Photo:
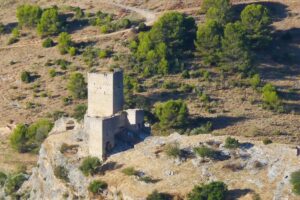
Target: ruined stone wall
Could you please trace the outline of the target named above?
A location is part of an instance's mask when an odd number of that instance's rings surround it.
[[[89,137],[89,152],[91,156],[94,156],[102,158],[106,154],[109,149],[114,147],[115,145],[115,135],[120,133],[128,126],[128,122],[126,117],[126,113],[122,113],[109,117],[90,117],[86,115],[85,118],[85,129],[88,133]]]
[[[129,129],[133,131],[138,131],[142,129],[144,125],[144,111],[139,109],[129,109],[127,110],[126,111],[128,120],[129,124],[128,130]]]

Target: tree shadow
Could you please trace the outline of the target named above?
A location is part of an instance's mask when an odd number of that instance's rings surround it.
[[[289,14],[288,6],[284,4],[277,2],[270,2],[264,1],[262,2],[247,3],[237,4],[232,6],[233,16],[234,14],[234,19],[236,20],[240,18],[240,15],[244,8],[249,5],[254,4],[262,5],[268,8],[269,11],[272,19],[272,21],[277,22],[275,21],[280,21],[287,17]]]
[[[235,189],[233,190],[229,190],[226,196],[227,196],[226,199],[227,200],[235,200],[240,198],[252,192],[254,192],[250,189]]]
[[[281,79],[287,77],[296,76],[300,75],[300,70],[298,65],[300,61],[300,28],[294,28],[287,30],[275,31],[273,34],[273,40],[270,46],[264,50],[260,51],[260,55],[257,58],[261,66],[258,69],[263,78],[271,80],[276,80]]]
[[[100,171],[101,174],[105,174],[107,172],[122,168],[123,166],[123,164],[118,164],[117,162],[113,162],[111,161],[109,162],[108,162],[102,165]]]
[[[9,23],[5,25],[4,29],[4,33],[6,34],[10,34],[14,28],[15,28],[19,25],[18,24],[17,22],[11,22],[13,23]]]
[[[239,122],[241,122],[247,120],[247,118],[245,117],[239,117],[223,116],[219,116],[215,118],[211,118],[207,119],[207,120],[211,121],[213,125],[213,129],[216,130],[225,128],[233,125]]]
[[[88,19],[74,19],[74,13],[65,13],[60,15],[60,19],[63,23],[62,24],[63,30],[71,34],[75,32],[76,31],[81,30],[86,27],[89,26],[89,22]]]
[[[244,150],[251,149],[254,145],[254,144],[247,142],[243,143],[241,143],[240,146],[241,149],[246,149]]]

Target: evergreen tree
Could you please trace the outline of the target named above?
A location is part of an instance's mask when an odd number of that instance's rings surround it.
[[[42,9],[38,6],[37,6],[25,4],[23,5],[18,7],[17,9],[17,13],[16,13],[19,24],[19,26],[34,27],[37,25],[41,17],[42,13]]]
[[[270,28],[271,20],[269,14],[269,12],[267,8],[261,5],[257,5],[253,4],[249,5],[242,11],[241,16],[241,21],[244,28],[246,32],[247,41],[249,46],[251,46],[252,49],[259,48],[266,46],[271,39],[270,34],[271,33]]]
[[[193,42],[195,38],[196,28],[195,22],[193,18],[187,17],[180,13],[174,12],[170,12],[162,16],[154,25],[152,29],[148,32],[140,32],[138,39],[138,44],[137,48],[133,48],[135,51],[135,55],[138,61],[143,64],[144,75],[148,75],[160,73],[161,74],[166,74],[180,70],[180,60],[185,56],[184,52],[189,49],[193,48]]]
[[[38,34],[42,36],[46,36],[56,34],[60,31],[60,23],[59,16],[58,12],[56,8],[51,8],[44,11],[41,17],[41,19],[37,27]]]
[[[221,43],[223,31],[221,26],[217,22],[212,20],[208,20],[205,24],[199,26],[198,28],[197,35],[197,39],[195,43],[195,44],[200,55],[203,59],[205,63],[210,64],[216,64],[218,61],[218,56],[219,52],[221,49]]]
[[[74,73],[70,75],[69,81],[67,87],[73,97],[77,99],[82,99],[87,97],[87,85],[84,78],[83,74],[79,73]]]
[[[202,5],[202,10],[206,15],[207,19],[215,20],[216,21],[220,24],[224,25],[231,20],[232,17],[230,0],[204,0],[204,1]]]
[[[251,58],[250,53],[246,45],[245,38],[245,33],[240,22],[236,22],[234,23],[228,23],[225,28],[224,31],[224,37],[222,40],[222,51],[220,54],[220,63],[223,69],[226,70],[231,71],[248,72],[248,71],[251,67]]]

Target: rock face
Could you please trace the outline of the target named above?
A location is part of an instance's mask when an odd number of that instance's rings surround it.
[[[154,190],[164,192],[183,197],[197,184],[220,180],[226,183],[231,193],[243,199],[249,199],[249,191],[253,191],[260,195],[262,199],[269,199],[278,200],[285,199],[294,200],[298,198],[292,194],[289,182],[289,177],[292,172],[298,170],[300,161],[295,151],[291,146],[280,144],[263,145],[261,142],[249,141],[249,139],[238,138],[242,144],[239,149],[231,150],[226,149],[223,144],[226,137],[208,135],[186,136],[173,134],[168,137],[148,137],[144,141],[125,151],[119,151],[110,156],[103,164],[102,173],[91,177],[85,177],[79,169],[82,159],[88,156],[88,139],[80,124],[76,124],[74,129],[66,131],[64,125],[69,119],[62,119],[56,123],[55,127],[41,148],[37,165],[28,181],[24,183],[19,193],[24,194],[31,199],[94,199],[87,190],[89,183],[93,180],[102,180],[108,183],[109,189],[103,193],[105,199],[124,199],[137,200],[144,199]],[[165,145],[174,142],[179,143],[180,149],[188,155],[183,159],[171,159],[163,151]],[[200,158],[193,153],[193,147],[205,145],[216,150],[220,153],[216,159]],[[61,180],[54,174],[57,166],[64,166],[68,172],[68,181]],[[140,174],[135,177],[123,175],[122,170],[127,167],[134,167]],[[77,147],[71,151],[61,153],[60,149],[63,143]],[[140,177],[150,177],[154,180],[147,183],[142,181]]]
[[[57,121],[54,128],[47,139],[43,144],[39,152],[39,158],[37,163],[37,167],[32,170],[32,174],[29,180],[24,184],[19,192],[29,194],[30,199],[62,199],[63,197],[66,199],[72,199],[78,197],[88,199],[89,195],[87,189],[88,183],[88,179],[84,177],[84,176],[79,169],[80,160],[87,155],[86,144],[87,139],[80,125],[76,124],[73,130],[66,131],[65,126],[71,119],[65,118]],[[55,167],[63,166],[68,172],[68,181],[61,180],[55,176]],[[68,155],[61,152],[60,149],[63,143],[76,146],[76,154]]]

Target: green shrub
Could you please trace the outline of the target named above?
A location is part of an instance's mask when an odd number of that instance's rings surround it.
[[[21,27],[24,26],[29,27],[33,27],[37,26],[42,14],[42,9],[38,6],[26,4],[22,5],[17,8],[17,13],[16,13],[18,21],[18,25]]]
[[[53,123],[50,121],[45,119],[41,119],[36,122],[32,124],[29,126],[22,124],[17,125],[10,137],[10,143],[13,148],[19,152],[30,152],[28,151],[36,152],[39,150],[40,146],[45,139],[47,137],[53,126]]]
[[[4,190],[6,195],[14,195],[20,188],[24,182],[25,180],[26,182],[27,178],[25,174],[15,174],[17,175],[12,175],[8,177],[6,181]]]
[[[208,184],[204,185],[204,184],[196,186],[193,189],[188,195],[188,200],[225,200],[228,190],[226,184],[222,182],[216,181],[217,182],[212,182]]]
[[[12,32],[12,37],[15,38],[19,38],[20,36],[20,32],[18,28],[17,27],[13,29]]]
[[[181,127],[187,124],[188,113],[188,109],[186,103],[185,103],[181,100],[170,100],[164,103],[161,103],[155,106],[155,114],[158,118],[160,122],[160,126],[169,128],[170,127]]]
[[[268,83],[263,87],[262,92],[262,96],[264,104],[264,107],[269,109],[277,111],[281,111],[282,109],[282,103],[278,94],[275,87],[272,84]]]
[[[60,24],[59,16],[58,12],[56,8],[51,8],[47,9],[43,12],[40,20],[37,26],[37,31],[39,35],[44,37],[45,36],[57,34],[60,30],[61,22]]]
[[[208,122],[204,124],[197,128],[195,128],[190,131],[190,135],[206,134],[212,131],[212,123],[210,122]]]
[[[68,51],[68,52],[71,56],[75,56],[77,52],[77,49],[74,47],[70,47]]]
[[[168,157],[177,158],[181,156],[181,151],[179,145],[179,143],[169,143],[171,144],[167,144],[164,149],[165,152]]]
[[[56,166],[54,170],[54,175],[58,178],[65,181],[65,182],[69,182],[69,176],[68,178],[69,171],[63,166]]]
[[[67,87],[72,96],[77,99],[83,99],[87,97],[87,85],[84,78],[83,74],[76,72],[74,73],[72,73],[70,77],[68,82]]]
[[[88,156],[90,157],[85,158],[82,163],[79,169],[80,169],[85,176],[93,175],[97,173],[99,170],[102,164],[103,163],[99,160],[100,159],[96,157],[92,157]]]
[[[49,48],[54,46],[54,41],[50,38],[48,38],[44,40],[42,44],[43,47],[45,48]]]
[[[67,68],[71,63],[63,59],[59,59],[55,61],[55,64],[59,65],[62,70],[66,70]]]
[[[168,200],[172,199],[170,195],[162,193],[160,193],[156,190],[154,191],[150,194],[147,196],[146,200]]]
[[[272,142],[272,140],[267,138],[263,140],[263,144],[266,145],[273,143]]]
[[[108,56],[108,51],[106,50],[100,50],[99,55],[98,53],[99,58],[107,58]]]
[[[181,75],[183,77],[181,78],[187,79],[191,78],[190,77],[189,71],[188,70],[184,70]]]
[[[61,32],[63,33],[60,33],[58,40],[58,47],[59,51],[61,54],[65,54],[68,53],[69,49],[73,46],[71,37],[68,33],[64,32]]]
[[[7,176],[5,173],[0,171],[0,188],[4,186],[5,182],[6,182]]]
[[[254,74],[250,80],[250,84],[252,87],[252,88],[256,89],[260,86],[261,82],[261,79],[259,74],[255,74],[255,76]]]
[[[26,71],[23,71],[21,74],[21,78],[22,82],[26,83],[30,83],[32,79],[31,76],[30,72]]]
[[[109,28],[108,25],[102,25],[100,28],[101,33],[108,33],[109,32]]]
[[[83,120],[85,114],[87,110],[87,105],[83,104],[79,104],[81,105],[77,105],[75,108],[74,112],[72,116],[79,121]]]
[[[300,195],[300,170],[299,170],[297,171],[296,171],[291,174],[290,183],[292,184],[293,188],[293,193],[297,194],[295,195]]]
[[[57,74],[56,70],[54,69],[50,69],[49,72],[50,77],[55,77]]]
[[[100,180],[96,180],[94,181],[93,181],[89,184],[88,189],[88,190],[94,194],[100,194],[104,191],[103,190],[107,189],[108,186],[106,182]]]
[[[203,158],[207,157],[208,158],[214,158],[216,155],[216,151],[210,148],[205,146],[200,146],[202,147],[198,147],[194,148],[194,152],[199,156]]]
[[[128,176],[137,176],[138,175],[138,171],[136,171],[133,167],[129,167],[124,169],[123,168],[122,173]]]
[[[86,48],[82,55],[83,56],[83,60],[88,67],[92,67],[96,65],[97,65],[97,60],[99,52],[99,49],[94,48],[90,47]]]
[[[231,137],[227,137],[225,141],[225,143],[224,147],[230,149],[234,149],[239,148],[240,144],[238,140],[236,139]]]

